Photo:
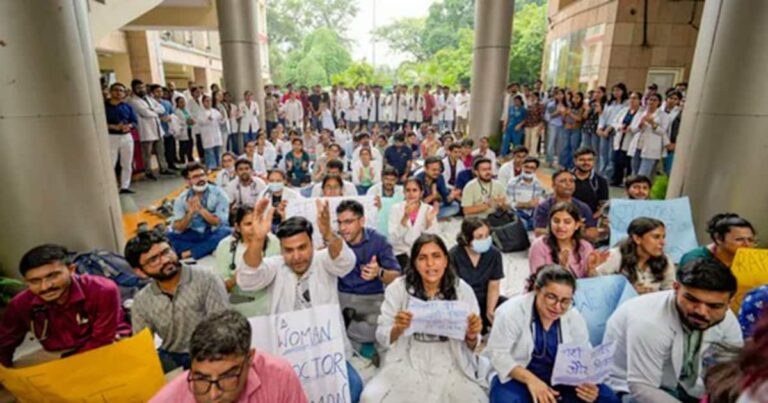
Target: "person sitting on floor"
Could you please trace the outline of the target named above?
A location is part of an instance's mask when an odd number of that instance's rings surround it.
[[[415,176],[421,183],[423,194],[422,198],[424,202],[431,205],[435,202],[440,203],[440,210],[438,218],[447,218],[457,215],[461,210],[459,203],[461,196],[461,191],[457,189],[449,190],[442,172],[443,168],[443,161],[438,157],[430,157],[425,160],[423,171]]]
[[[290,363],[279,357],[253,349],[251,343],[253,331],[249,322],[242,314],[232,310],[227,310],[207,317],[195,327],[190,339],[191,368],[175,378],[161,389],[149,403],[179,402],[177,403],[231,402],[286,403],[307,403],[306,395],[296,373]]]
[[[253,166],[251,161],[246,159],[238,159],[235,163],[235,171],[238,177],[229,183],[225,189],[230,203],[230,210],[235,209],[241,206],[248,205],[253,206],[260,195],[267,187],[263,180],[254,175]]]
[[[62,246],[50,244],[34,247],[22,256],[19,266],[19,270],[28,288],[15,295],[8,304],[0,326],[0,365],[11,368],[15,350],[24,340],[28,332],[40,343],[45,351],[63,357],[95,349],[112,343],[121,337],[128,337],[131,332],[130,326],[125,320],[119,292],[115,283],[103,277],[75,274],[75,265],[71,263],[72,254]]]
[[[420,199],[423,192],[422,182],[414,178],[408,178],[405,183],[405,200],[392,206],[388,219],[388,239],[392,246],[401,268],[405,269],[409,259],[408,253],[413,242],[423,233],[437,233],[439,226],[437,220],[440,211],[436,202],[432,207]]]
[[[462,194],[461,202],[464,216],[484,218],[500,209],[505,210],[509,209],[504,186],[493,178],[491,161],[483,157],[477,157],[472,168],[475,173],[476,178],[469,182],[466,186]]]
[[[565,170],[560,170],[552,173],[552,180],[554,195],[539,203],[534,212],[534,231],[537,236],[546,235],[549,222],[550,211],[555,204],[564,202],[573,204],[578,210],[580,215],[584,220],[584,235],[586,239],[591,240],[596,239],[598,235],[596,225],[596,221],[591,210],[588,205],[573,197],[575,186],[576,177],[572,172]]]
[[[485,335],[494,321],[494,313],[497,307],[507,299],[500,295],[500,283],[504,276],[502,254],[493,244],[490,231],[490,226],[486,220],[471,217],[464,219],[456,239],[458,244],[450,250],[450,255],[456,267],[458,276],[472,287],[479,304],[481,317],[483,321],[483,333]]]
[[[131,310],[132,327],[135,334],[147,327],[163,340],[158,352],[164,372],[168,372],[180,366],[186,369],[190,367],[189,345],[190,337],[195,327],[206,315],[229,307],[228,298],[224,283],[215,273],[207,269],[183,265],[165,237],[155,231],[140,233],[126,244],[124,255],[137,274],[154,280],[135,296]]]
[[[381,345],[389,347],[382,370],[372,378],[364,391],[361,401],[365,403],[388,401],[402,403],[439,402],[443,403],[488,402],[488,397],[483,387],[486,382],[478,377],[478,360],[475,351],[479,342],[482,325],[477,301],[471,287],[458,277],[443,240],[435,234],[425,234],[416,239],[411,250],[410,266],[405,275],[394,280],[386,289],[376,332],[377,339]],[[407,308],[410,299],[425,301],[446,300],[461,301],[469,307],[466,332],[459,340],[428,333],[406,334],[414,316]]]
[[[707,231],[712,241],[709,245],[701,246],[690,251],[683,255],[680,262],[681,266],[690,261],[700,258],[715,258],[727,267],[731,267],[737,251],[740,248],[753,248],[756,244],[756,231],[750,222],[736,214],[732,213],[724,213],[716,215],[709,220],[707,224]]]
[[[375,333],[377,320],[384,297],[384,287],[401,275],[401,268],[386,237],[374,229],[366,228],[366,219],[363,206],[356,200],[345,200],[340,203],[336,210],[339,233],[356,255],[355,267],[349,274],[339,279],[338,285],[341,308],[347,322],[347,334],[354,348],[359,352],[362,345],[376,343]]]
[[[184,190],[175,200],[173,209],[174,215],[171,221],[171,230],[168,234],[168,239],[176,252],[183,258],[191,257],[195,259],[199,259],[212,253],[222,239],[231,233],[231,229],[228,225],[229,209],[229,201],[227,195],[220,187],[209,184],[206,174],[206,168],[201,164],[196,162],[187,165],[182,172],[187,181],[188,189]]]
[[[267,288],[270,297],[269,314],[284,313],[329,304],[339,304],[338,287],[338,280],[352,271],[355,267],[356,257],[351,248],[337,235],[332,231],[330,213],[327,201],[316,200],[317,225],[327,248],[319,251],[314,250],[312,237],[313,233],[313,225],[305,217],[292,217],[279,224],[276,235],[280,239],[281,255],[264,258],[264,243],[271,227],[274,208],[269,207],[269,200],[262,199],[255,206],[253,225],[243,235],[251,239],[242,258],[237,265],[236,283],[243,291],[255,291]],[[362,380],[352,366],[347,362],[350,393],[353,402],[357,402],[362,391]],[[347,357],[351,357],[352,349],[345,334],[345,347]]]
[[[529,263],[531,275],[535,275],[544,265],[557,264],[571,271],[576,278],[584,278],[593,274],[598,261],[592,245],[584,239],[581,233],[582,217],[577,207],[570,203],[557,203],[550,209],[549,218],[548,234],[535,239],[529,250]]]
[[[584,383],[578,386],[552,385],[552,376],[559,344],[589,344],[589,335],[585,320],[576,309],[570,309],[576,289],[576,279],[571,272],[557,265],[549,265],[542,268],[535,276],[533,291],[513,298],[497,309],[493,328],[485,351],[498,375],[493,378],[490,389],[490,403],[565,402],[587,402],[616,403],[620,401],[609,386]]]
[[[339,160],[329,160],[326,164],[325,170],[326,174],[323,178],[324,178],[330,175],[339,177],[342,181],[342,195],[352,197],[359,195],[358,194],[357,188],[354,183],[344,180],[342,176],[344,169],[343,163]],[[323,179],[320,182],[315,184],[312,188],[310,197],[322,197]]]
[[[533,223],[534,213],[537,206],[546,195],[544,187],[536,176],[536,172],[540,165],[539,159],[532,157],[526,157],[522,165],[522,172],[517,176],[510,180],[506,190],[508,199],[518,218],[525,224],[526,230],[532,231],[534,227]]]

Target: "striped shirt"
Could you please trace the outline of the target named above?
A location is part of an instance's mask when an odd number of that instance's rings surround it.
[[[160,289],[156,282],[152,282],[138,293],[135,298],[131,309],[132,323],[134,334],[147,327],[155,334],[162,338],[162,349],[170,352],[185,353],[189,351],[189,341],[192,333],[197,325],[208,315],[214,312],[227,309],[229,305],[227,293],[222,280],[213,272],[199,268],[183,266],[180,272],[181,276],[175,294],[171,295],[164,292]]]

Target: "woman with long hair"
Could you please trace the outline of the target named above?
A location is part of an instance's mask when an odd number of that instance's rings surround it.
[[[756,231],[750,222],[734,213],[721,213],[714,216],[707,222],[707,231],[712,241],[710,244],[696,248],[683,255],[680,262],[681,266],[692,260],[699,258],[715,258],[726,266],[731,267],[738,249],[743,247],[752,248],[756,246]]]
[[[526,402],[620,402],[609,386],[584,383],[577,386],[553,385],[551,380],[558,349],[562,344],[589,345],[589,335],[585,321],[576,309],[571,309],[576,289],[576,280],[571,271],[557,265],[546,265],[535,276],[532,291],[512,298],[497,309],[495,322],[485,351],[498,375],[493,378],[490,388],[490,403]]]
[[[220,241],[214,253],[216,264],[216,271],[224,281],[227,290],[230,295],[230,302],[233,308],[247,317],[259,316],[269,314],[269,297],[266,289],[255,291],[243,291],[237,286],[235,275],[238,261],[242,259],[250,239],[248,235],[253,224],[253,206],[244,205],[237,208],[232,217],[233,233]],[[268,232],[264,247],[264,257],[273,256],[280,254],[279,240],[274,234]]]
[[[564,131],[563,122],[563,118],[569,113],[564,90],[559,88],[555,88],[553,97],[547,104],[545,111],[545,118],[548,128],[546,138],[546,160],[548,164],[552,165],[554,160],[555,153],[559,147],[558,145],[559,139],[563,136],[562,132]]]
[[[603,86],[599,86],[595,90],[592,97],[589,101],[582,127],[582,134],[581,147],[590,147],[597,155],[595,163],[595,167],[599,167],[599,156],[600,138],[597,133],[600,118],[605,109],[607,98],[605,94],[607,89]]]
[[[563,169],[574,169],[574,153],[579,146],[582,140],[582,123],[587,111],[585,105],[583,92],[575,92],[570,94],[567,111],[564,117],[564,129],[560,144],[561,148],[558,159],[558,163]]]
[[[669,142],[668,130],[669,122],[669,117],[661,107],[662,97],[658,94],[650,94],[647,98],[646,110],[642,116],[635,116],[632,125],[637,127],[638,131],[637,135],[633,138],[628,150],[628,154],[632,159],[632,175],[644,175],[653,178],[656,172],[656,166],[660,159],[666,155]]]
[[[664,253],[665,239],[665,226],[663,222],[654,218],[640,217],[631,221],[627,230],[628,236],[615,247],[609,250],[607,260],[595,268],[599,275],[623,274],[639,294],[671,289],[675,279],[675,268],[672,259]]]
[[[579,210],[573,203],[561,202],[554,205],[551,209],[549,215],[548,234],[537,238],[532,244],[529,251],[530,274],[535,275],[541,267],[550,264],[558,264],[569,270],[578,278],[588,277],[590,270],[589,264],[590,255],[595,250],[588,241],[584,240],[581,233],[582,221],[582,216]]]
[[[613,154],[613,149],[614,139],[616,132],[613,123],[618,113],[628,106],[628,100],[629,96],[626,86],[622,83],[618,83],[611,88],[611,95],[607,102],[599,119],[596,133],[599,139],[598,159],[599,163],[597,172],[607,178],[612,180],[614,171]],[[621,183],[612,183],[613,186],[617,186]]]
[[[437,216],[439,212],[439,206],[432,206],[422,201],[423,189],[422,182],[414,178],[408,178],[404,184],[404,201],[393,205],[390,211],[388,239],[402,268],[406,267],[409,259],[408,254],[414,241],[423,233],[436,233],[438,229]]]
[[[471,287],[457,277],[445,243],[439,236],[432,234],[423,234],[414,241],[411,250],[410,265],[405,275],[394,280],[386,289],[376,332],[377,339],[380,344],[389,348],[384,365],[380,371],[367,385],[361,397],[361,403],[385,401],[403,403],[445,402],[450,403],[487,402],[488,398],[483,386],[485,381],[478,376],[478,359],[475,353],[482,327],[477,300]],[[428,301],[460,301],[468,306],[470,313],[467,318],[467,327],[463,338],[459,339],[428,333],[407,333],[415,315],[407,309],[413,300]]]
[[[471,286],[480,305],[480,312],[483,323],[483,330],[485,334],[493,323],[495,309],[507,299],[500,295],[500,283],[504,275],[503,269],[502,254],[492,243],[490,226],[486,220],[475,217],[467,217],[462,223],[460,231],[457,236],[457,245],[450,250],[450,256],[456,267],[458,276]]]
[[[613,147],[614,152],[613,155],[614,169],[613,173],[612,184],[621,184],[624,180],[631,172],[631,159],[628,153],[630,145],[639,129],[633,122],[638,119],[642,118],[644,111],[641,105],[642,94],[638,92],[630,92],[628,105],[619,112],[612,123],[615,133]]]

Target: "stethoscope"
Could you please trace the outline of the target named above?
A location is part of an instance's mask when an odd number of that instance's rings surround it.
[[[532,313],[531,319],[529,324],[530,328],[533,338],[534,346],[532,353],[532,357],[538,359],[542,359],[546,357],[548,348],[547,347],[548,342],[547,337],[547,333],[545,332],[542,333],[542,347],[541,352],[538,356],[536,353],[536,346],[537,342],[536,335],[536,315]],[[562,344],[562,327],[558,324],[557,328],[557,332],[558,344]],[[532,308],[532,312],[536,311],[535,301]]]
[[[33,308],[32,313],[32,317],[30,320],[30,330],[34,337],[39,341],[43,341],[47,340],[48,336],[48,329],[49,321],[47,315],[45,315],[47,308],[44,306],[38,305]],[[42,330],[41,334],[38,336],[37,332],[36,332],[35,319],[40,313],[44,315]],[[77,324],[81,326],[89,324],[89,319],[85,314],[77,313],[76,316],[76,320]]]

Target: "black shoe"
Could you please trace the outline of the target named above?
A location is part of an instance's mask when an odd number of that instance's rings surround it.
[[[177,174],[177,172],[169,170],[164,170],[159,172],[161,173],[159,174],[166,176],[176,176]]]
[[[158,179],[153,173],[146,173],[145,176],[148,179],[155,181],[159,180]]]
[[[128,188],[124,188],[126,189],[120,189],[119,194],[135,194],[135,191]]]

